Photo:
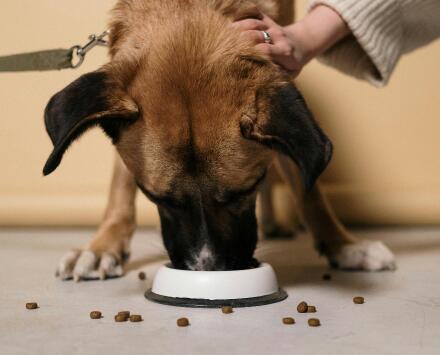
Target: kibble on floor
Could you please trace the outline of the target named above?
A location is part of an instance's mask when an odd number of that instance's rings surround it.
[[[290,317],[286,317],[282,319],[283,324],[290,325],[295,324],[295,322],[294,318]]]
[[[315,313],[317,311],[315,306],[307,306],[307,313]]]
[[[180,327],[186,327],[190,325],[189,320],[186,318],[179,318],[177,321],[177,325]]]
[[[146,280],[146,273],[144,272],[139,272],[138,274],[138,278],[141,280]]]
[[[129,318],[130,322],[142,322],[143,320],[141,315],[131,315]]]
[[[99,311],[94,311],[90,312],[90,318],[93,319],[101,319],[102,317],[102,313]]]
[[[300,313],[306,313],[308,310],[308,306],[306,302],[304,301],[303,301],[299,303],[297,307],[297,311]]]
[[[316,318],[310,318],[308,321],[308,325],[311,327],[317,327],[321,325],[320,320]]]
[[[365,302],[364,297],[358,296],[353,298],[353,302],[356,304],[363,304]]]
[[[31,310],[38,309],[39,307],[37,303],[33,302],[31,303],[26,303],[26,309]]]
[[[119,315],[115,315],[115,322],[124,322],[128,321],[128,317],[127,317],[124,315],[117,314]]]
[[[130,317],[130,311],[119,311],[117,315],[122,316],[128,318]]]
[[[222,313],[226,314],[230,314],[233,313],[233,308],[230,306],[226,306],[222,307]]]

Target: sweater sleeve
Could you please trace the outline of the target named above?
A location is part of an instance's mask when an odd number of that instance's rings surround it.
[[[331,7],[340,14],[351,30],[352,34],[344,39],[328,50],[319,58],[322,62],[352,76],[367,81],[376,86],[386,86],[402,54],[410,51],[428,43],[440,36],[440,0],[311,0],[309,10],[321,4]]]

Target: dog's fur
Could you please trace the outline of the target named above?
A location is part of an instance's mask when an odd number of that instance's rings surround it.
[[[44,168],[44,173],[49,174],[58,166],[65,151],[73,140],[90,127],[99,124],[112,140],[118,153],[107,213],[98,232],[83,252],[71,253],[60,265],[59,272],[62,277],[86,277],[96,268],[102,277],[111,276],[128,253],[130,239],[135,227],[134,197],[137,187],[158,206],[164,243],[174,267],[195,270],[229,270],[253,267],[258,263],[252,258],[257,242],[257,223],[255,215],[256,191],[272,162],[276,161],[287,180],[294,189],[306,222],[316,239],[318,248],[336,265],[345,247],[358,242],[342,228],[314,183],[330,161],[332,149],[331,143],[313,119],[303,99],[286,72],[258,50],[229,25],[234,20],[258,17],[261,10],[276,19],[277,3],[269,1],[224,0],[119,0],[112,14],[110,46],[111,62],[98,71],[84,75],[52,98],[47,107],[45,115],[46,127],[55,147]],[[360,261],[351,262],[348,267],[362,268]],[[378,268],[390,267],[389,263]]]

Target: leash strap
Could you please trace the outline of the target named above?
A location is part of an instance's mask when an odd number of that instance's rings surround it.
[[[42,71],[57,70],[77,68],[82,64],[88,52],[97,46],[108,46],[108,42],[106,39],[110,32],[108,29],[99,35],[89,35],[89,42],[83,46],[77,45],[69,49],[57,49],[11,55],[0,57],[0,72],[12,72],[35,71]]]
[[[33,71],[39,71],[60,70],[69,68],[73,68],[72,60],[74,49],[58,49],[34,52],[30,53],[19,54],[0,57],[0,72],[10,72]]]

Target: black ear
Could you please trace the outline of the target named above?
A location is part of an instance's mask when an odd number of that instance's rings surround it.
[[[241,129],[244,137],[255,140],[287,155],[294,160],[301,170],[305,189],[309,191],[319,176],[327,166],[332,156],[332,145],[330,141],[315,121],[302,96],[292,83],[287,83],[280,87],[257,93],[256,109],[253,113],[244,115],[241,121]]]
[[[56,169],[60,163],[64,153],[71,143],[90,127],[100,124],[106,132],[115,133],[114,128],[126,123],[132,122],[138,117],[138,109],[135,103],[131,100],[118,83],[114,81],[106,71],[100,70],[82,76],[51,98],[45,110],[45,126],[54,146],[53,151],[47,161],[43,170],[44,175],[48,175]]]

